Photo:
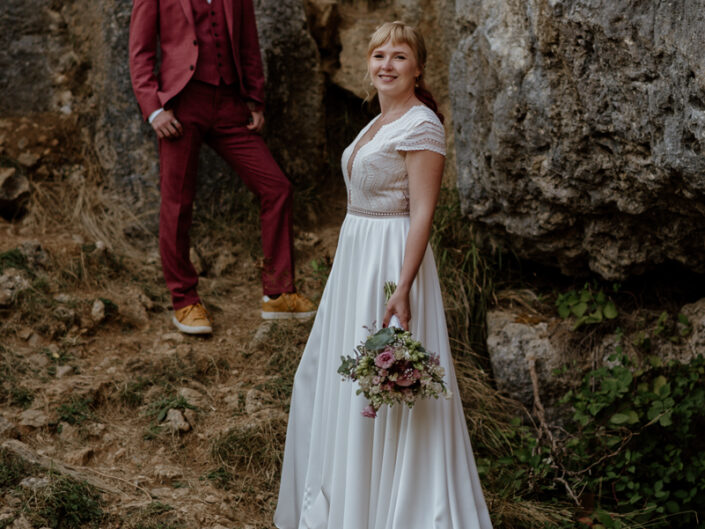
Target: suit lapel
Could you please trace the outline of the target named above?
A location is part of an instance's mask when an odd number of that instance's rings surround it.
[[[239,0],[223,0],[223,7],[227,25],[228,31],[233,48],[237,48],[237,44],[234,40],[236,36],[237,36],[233,30],[234,25],[236,27],[235,21],[237,20],[236,14],[239,10]]]
[[[190,26],[195,29],[195,20],[194,22],[191,0],[180,0],[181,5],[183,9]]]

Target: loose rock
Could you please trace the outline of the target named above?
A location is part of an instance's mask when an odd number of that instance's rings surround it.
[[[18,426],[25,428],[40,428],[49,425],[49,418],[40,410],[30,409],[22,412],[19,417],[20,421]]]
[[[0,306],[8,306],[12,304],[17,294],[29,288],[30,284],[21,271],[13,268],[7,268],[0,277]]]
[[[105,304],[100,299],[96,299],[93,303],[91,310],[91,317],[92,321],[96,324],[100,324],[105,318]]]
[[[170,409],[167,414],[166,418],[166,422],[171,431],[177,433],[181,433],[188,432],[191,428],[189,424],[185,419],[181,411],[176,409]]]

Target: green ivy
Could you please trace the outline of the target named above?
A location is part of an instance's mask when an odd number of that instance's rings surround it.
[[[597,290],[597,286],[586,283],[580,291],[573,290],[558,295],[556,302],[557,311],[561,318],[566,319],[570,317],[575,317],[573,331],[585,324],[595,324],[600,323],[606,320],[612,320],[618,317],[618,312],[615,304],[610,297],[606,295],[603,289]],[[613,284],[613,292],[617,292],[619,288],[619,284]]]
[[[582,498],[590,498],[595,507],[592,527],[616,528],[649,526],[676,529],[705,529],[705,401],[705,359],[700,356],[688,364],[673,362],[661,366],[658,361],[644,369],[634,367],[618,347],[618,353],[609,358],[609,365],[589,372],[577,390],[569,392],[562,401],[573,407],[573,423],[569,426],[570,436],[565,445],[566,451],[564,463],[574,477],[573,489],[583,491]]]

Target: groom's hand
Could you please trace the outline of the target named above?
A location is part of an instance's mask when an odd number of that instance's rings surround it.
[[[264,117],[263,112],[251,110],[251,120],[247,127],[250,131],[259,132],[262,130],[264,123]]]
[[[173,110],[164,110],[155,117],[151,125],[160,139],[176,139],[182,136],[183,132],[182,126],[175,116]]]

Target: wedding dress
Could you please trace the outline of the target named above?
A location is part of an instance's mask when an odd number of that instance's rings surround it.
[[[492,529],[471,448],[452,363],[439,282],[432,252],[428,247],[410,292],[411,332],[430,351],[439,353],[452,399],[421,400],[412,408],[383,406],[374,420],[360,415],[367,403],[362,395],[356,395],[357,383],[343,382],[337,372],[343,354],[348,355],[370,333],[364,326],[381,325],[385,309],[383,286],[386,281],[398,282],[409,225],[408,183],[404,161],[405,151],[428,150],[445,155],[445,136],[439,119],[426,105],[413,106],[401,118],[382,126],[373,138],[357,150],[348,175],[348,162],[357,143],[379,116],[367,125],[342,155],[342,167],[348,193],[347,214],[342,226],[334,262],[294,381],[278,504],[274,520],[278,529]]]

